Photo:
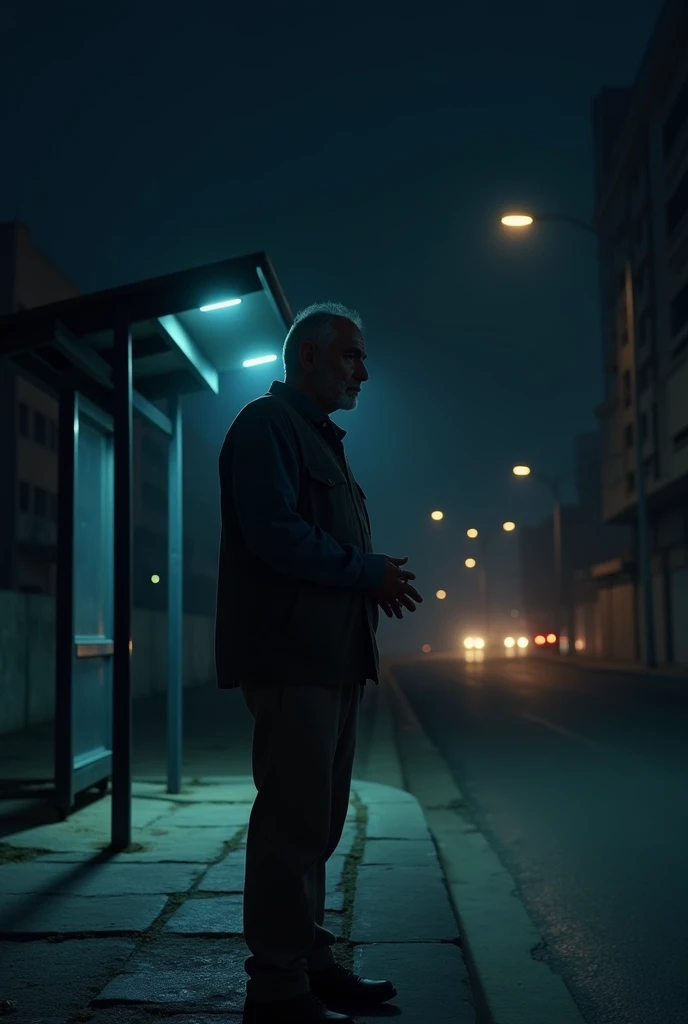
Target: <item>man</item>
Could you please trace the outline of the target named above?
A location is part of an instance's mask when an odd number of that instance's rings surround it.
[[[285,381],[242,409],[227,433],[219,459],[222,521],[216,628],[216,664],[220,688],[240,687],[254,721],[252,768],[257,791],[248,830],[244,900],[244,936],[252,955],[245,961],[248,980],[244,1019],[251,1024],[352,1021],[325,1006],[382,1003],[397,994],[390,982],[361,979],[336,965],[331,950],[336,937],[324,927],[325,865],[341,838],[349,801],[359,705],[366,679],[378,683],[378,654],[375,636],[381,607],[389,617],[413,610],[422,599],[410,582],[416,576],[402,568],[408,560],[373,553],[364,494],[352,474],[342,444],[345,433],[328,418],[336,410],[355,410],[362,385],[368,380],[364,337],[357,313],[330,303],[310,307],[297,316],[284,343]]]

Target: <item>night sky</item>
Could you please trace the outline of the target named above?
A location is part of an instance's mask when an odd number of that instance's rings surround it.
[[[362,2],[71,4],[5,2],[0,17],[0,88],[4,153],[0,166],[0,220],[23,219],[37,244],[84,291],[97,290],[261,249],[268,250],[293,309],[328,298],[356,306],[366,322],[371,378],[356,414],[337,417],[347,427],[350,460],[370,500],[377,550],[410,555],[427,598],[446,581],[445,565],[465,550],[429,529],[429,510],[442,507],[460,537],[466,526],[535,521],[548,511],[547,496],[533,485],[509,478],[514,461],[527,461],[551,474],[572,472],[573,437],[596,426],[593,412],[601,392],[595,241],[566,227],[543,227],[532,235],[506,238],[497,222],[504,208],[518,205],[590,219],[593,202],[590,100],[602,86],[631,83],[660,9],[659,0],[583,0],[563,8],[543,2],[460,4],[431,0],[415,5]],[[266,389],[275,373],[272,366],[241,383],[233,401],[193,403],[190,415],[217,448],[237,405]],[[435,599],[412,629],[391,624],[416,647]]]

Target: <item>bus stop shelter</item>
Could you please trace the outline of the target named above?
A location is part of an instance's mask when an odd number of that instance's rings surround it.
[[[197,391],[218,395],[220,375],[242,367],[244,360],[279,351],[293,316],[267,255],[258,253],[0,317],[0,358],[11,360],[20,371],[59,397],[59,449],[54,751],[55,804],[66,818],[78,794],[97,785],[104,793],[110,778],[112,785],[111,845],[119,851],[131,843],[132,739],[132,563],[133,413],[147,419],[169,438],[167,743],[169,793],[180,793],[182,776],[183,556],[181,395]]]

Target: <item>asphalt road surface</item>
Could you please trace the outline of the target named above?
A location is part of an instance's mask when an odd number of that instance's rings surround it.
[[[688,1024],[688,681],[591,670],[532,657],[470,664],[451,658],[396,665],[395,675],[424,728],[445,759],[478,825],[514,878],[528,912],[547,946],[543,956],[564,979],[588,1024]]]

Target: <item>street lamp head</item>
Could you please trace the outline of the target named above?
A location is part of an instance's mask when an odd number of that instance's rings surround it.
[[[530,467],[523,465],[518,465],[512,468],[513,475],[521,477],[525,477],[530,475],[531,471]]]
[[[439,600],[443,600],[447,597],[446,591],[445,591],[441,589],[436,592],[436,598]]]
[[[471,528],[467,530],[467,537],[473,539],[477,538],[479,534],[478,530],[474,528]]]
[[[523,228],[531,226],[534,222],[534,218],[532,216],[525,214],[507,214],[501,218],[502,225],[513,228]]]
[[[513,532],[516,528],[516,524],[512,521],[508,521],[503,524],[503,530],[506,532]]]
[[[436,510],[431,513],[431,517],[434,521],[438,521],[443,520],[444,516],[443,512],[439,510]]]
[[[475,567],[476,565],[476,560],[472,558],[467,558],[465,561],[465,566],[470,569]]]

